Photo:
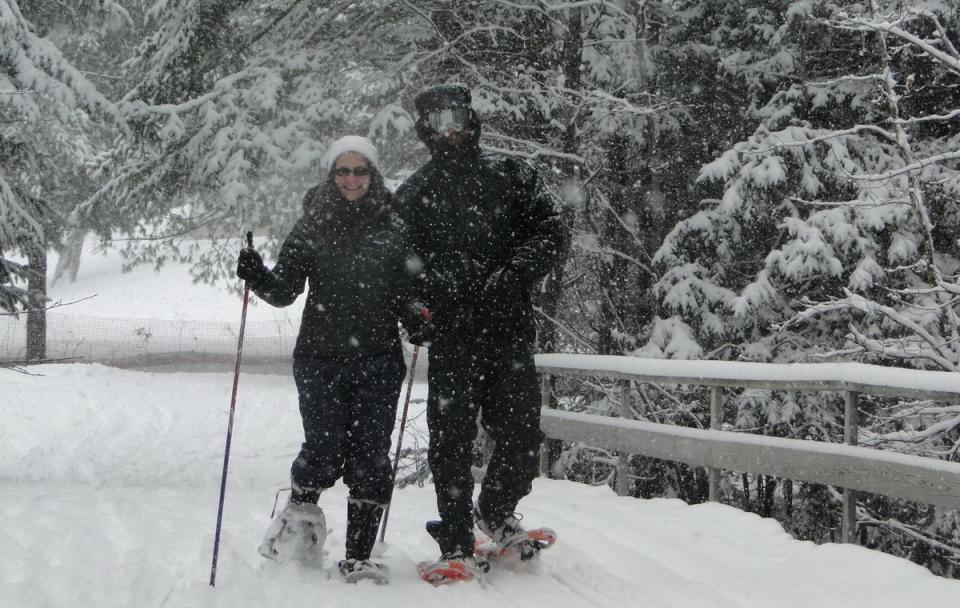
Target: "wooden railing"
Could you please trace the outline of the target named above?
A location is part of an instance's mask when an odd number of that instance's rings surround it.
[[[841,540],[855,543],[857,490],[960,509],[960,463],[857,447],[858,407],[860,393],[945,402],[960,403],[960,373],[921,371],[853,363],[807,364],[768,364],[737,362],[665,360],[618,356],[546,354],[535,357],[543,382],[543,404],[541,426],[548,438],[577,442],[620,452],[616,491],[626,494],[627,460],[630,453],[709,468],[710,500],[718,500],[720,469],[769,475],[787,479],[827,484],[844,488]],[[835,391],[845,394],[844,444],[770,437],[721,430],[723,389],[735,387],[785,391]],[[631,383],[711,386],[710,429],[697,429],[632,420],[627,417]],[[550,409],[550,376],[586,376],[616,378],[623,381],[620,403],[622,419]]]

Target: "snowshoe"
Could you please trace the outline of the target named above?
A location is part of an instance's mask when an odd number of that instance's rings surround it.
[[[478,559],[489,562],[505,560],[510,561],[516,560],[523,561],[535,558],[542,550],[550,548],[556,541],[558,535],[551,528],[542,527],[534,529],[522,531],[504,539],[500,544],[488,539],[477,539],[474,550],[474,554]]]
[[[381,585],[389,583],[388,570],[385,565],[372,562],[368,560],[346,559],[339,561],[338,566],[339,571],[346,583],[356,583],[362,580],[371,580],[375,583]]]
[[[267,529],[258,551],[263,557],[283,563],[294,561],[308,562],[323,557],[322,547],[326,539],[327,533],[325,517],[321,508],[313,503],[288,503]]]
[[[480,531],[488,537],[490,541],[478,539],[473,552],[478,558],[489,561],[506,558],[528,560],[537,556],[539,552],[550,547],[556,542],[557,534],[553,529],[543,527],[530,530],[524,529],[517,514],[509,515],[498,523],[492,523],[482,517],[479,507],[475,506],[473,511],[474,519]]]
[[[482,583],[488,565],[472,555],[465,555],[459,552],[444,554],[436,563],[427,561],[418,563],[417,567],[418,573],[421,579],[436,586],[462,581],[477,580]]]

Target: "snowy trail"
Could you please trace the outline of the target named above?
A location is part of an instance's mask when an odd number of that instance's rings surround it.
[[[1,371],[0,441],[0,604],[3,608],[92,607],[290,607],[291,601],[312,606],[416,608],[444,604],[470,607],[547,605],[555,608],[612,607],[681,608],[703,606],[734,608],[837,606],[870,608],[943,605],[960,594],[960,582],[941,579],[906,561],[857,547],[794,541],[773,521],[717,504],[689,506],[680,501],[620,498],[607,488],[540,479],[520,506],[528,523],[556,527],[561,541],[538,562],[514,571],[494,570],[484,586],[471,583],[436,589],[416,579],[415,561],[436,558],[436,548],[422,524],[436,515],[432,486],[397,491],[381,559],[391,567],[391,585],[347,585],[323,570],[263,561],[255,550],[268,521],[275,490],[283,487],[301,432],[291,377],[247,374],[241,380],[216,590],[208,586],[231,374],[149,373],[80,364],[30,368],[43,377]],[[327,542],[327,568],[342,556],[346,488],[338,485],[321,497],[332,533]],[[415,385],[412,431],[421,433],[424,386]]]

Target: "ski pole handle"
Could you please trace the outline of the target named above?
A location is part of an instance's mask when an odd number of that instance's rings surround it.
[[[253,232],[249,230],[246,234],[247,247],[250,251],[254,249],[253,244]]]

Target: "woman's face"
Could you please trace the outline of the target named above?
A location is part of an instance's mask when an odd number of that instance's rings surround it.
[[[352,152],[347,152],[342,154],[336,159],[333,170],[335,185],[343,198],[352,202],[359,200],[368,192],[370,186],[371,170],[367,160],[362,155]]]

